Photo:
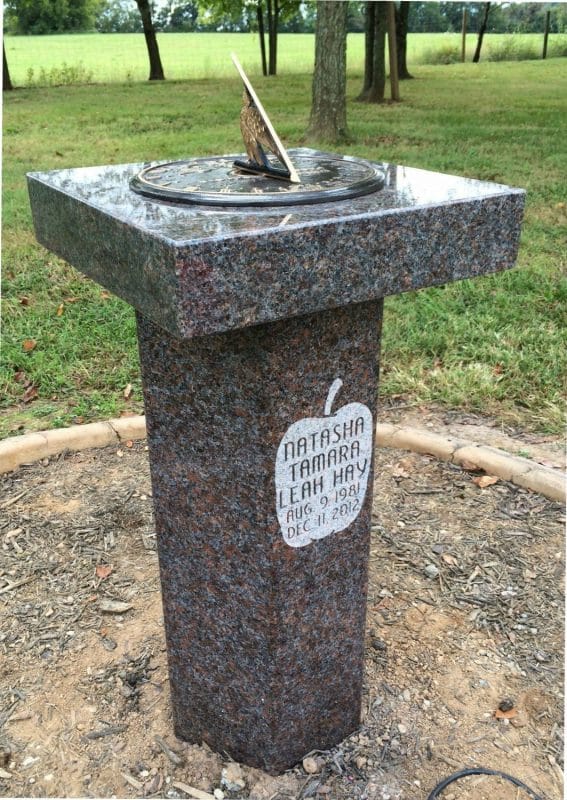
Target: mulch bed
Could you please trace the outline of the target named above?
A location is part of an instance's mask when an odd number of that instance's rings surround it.
[[[172,732],[147,449],[143,443],[62,455],[46,463],[27,466],[3,478],[0,505],[0,795],[30,797],[190,797],[189,786],[214,796],[272,800],[295,798],[377,800],[424,800],[438,780],[460,768],[479,764],[511,772],[551,800],[561,797],[563,645],[564,520],[560,506],[500,480],[481,488],[477,475],[424,456],[383,449],[377,453],[374,515],[368,611],[364,715],[360,728],[331,751],[311,753],[310,759],[276,779],[242,765],[236,784],[221,775],[231,760],[204,747],[180,742]],[[474,777],[450,786],[441,798],[517,800],[528,796],[495,778]]]

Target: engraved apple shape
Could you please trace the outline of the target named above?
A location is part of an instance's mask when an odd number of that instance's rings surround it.
[[[284,540],[291,547],[300,547],[349,527],[359,514],[364,502],[371,467],[373,432],[372,415],[367,406],[356,402],[350,403],[331,413],[333,403],[343,381],[338,377],[330,387],[324,407],[324,416],[303,418],[291,425],[280,442],[276,456],[275,477],[277,517]]]

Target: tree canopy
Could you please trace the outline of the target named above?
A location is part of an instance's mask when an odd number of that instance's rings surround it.
[[[487,32],[496,33],[537,33],[543,31],[543,20],[548,9],[551,13],[551,31],[556,32],[564,32],[567,27],[567,7],[565,3],[536,3],[498,2],[492,4]],[[417,2],[413,0],[410,4],[407,29],[411,32],[457,32],[461,30],[463,9],[468,11],[468,31],[478,32],[483,19],[484,3],[480,2],[467,3],[459,2]]]
[[[95,20],[101,4],[99,0],[5,0],[6,21],[8,29],[20,34],[45,34],[93,30],[95,26]]]
[[[257,31],[259,8],[268,21],[270,6],[277,19],[279,32],[310,33],[315,31],[316,3],[311,1],[289,0],[162,0],[151,3],[154,26],[157,31],[177,32],[186,31],[217,31],[236,32]],[[5,15],[4,28],[8,33],[43,34],[97,30],[101,32],[141,32],[142,26],[135,0],[4,0]],[[557,33],[567,32],[567,3],[538,3],[492,2],[487,32],[498,33],[519,33],[542,32],[546,11],[550,11],[550,32]],[[407,17],[407,29],[410,33],[423,32],[457,32],[461,30],[463,9],[468,11],[468,29],[470,33],[478,32],[483,16],[483,2],[419,2],[412,0]],[[363,32],[365,23],[365,3],[352,0],[348,4],[347,28],[349,32]]]

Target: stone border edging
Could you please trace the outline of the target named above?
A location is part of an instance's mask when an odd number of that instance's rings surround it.
[[[481,445],[409,427],[399,426],[388,423],[378,423],[376,427],[376,443],[381,446],[432,455],[437,458],[462,466],[474,465],[478,469],[560,502],[566,503],[566,489],[564,477],[559,471],[490,446]],[[146,438],[145,416],[139,415],[83,425],[26,434],[0,441],[0,474],[13,471],[23,464],[44,459],[67,450],[75,451],[95,447],[101,447]]]
[[[526,458],[512,455],[500,449],[485,445],[481,445],[417,429],[385,423],[376,425],[376,440],[381,446],[409,450],[420,453],[433,455],[438,458],[470,469],[472,465],[485,472],[544,495],[550,499],[565,503],[566,499],[566,489],[564,477],[560,471],[544,466]]]
[[[126,441],[141,439],[146,437],[145,416],[139,415],[83,425],[76,425],[66,428],[30,433],[0,441],[0,474],[13,471],[23,464],[44,459],[67,450],[75,451],[85,449],[119,444]]]

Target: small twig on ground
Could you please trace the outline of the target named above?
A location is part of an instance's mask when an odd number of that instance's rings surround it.
[[[170,761],[170,762],[176,766],[180,766],[184,763],[184,759],[173,750],[169,746],[162,737],[156,734],[154,737],[155,741]]]

